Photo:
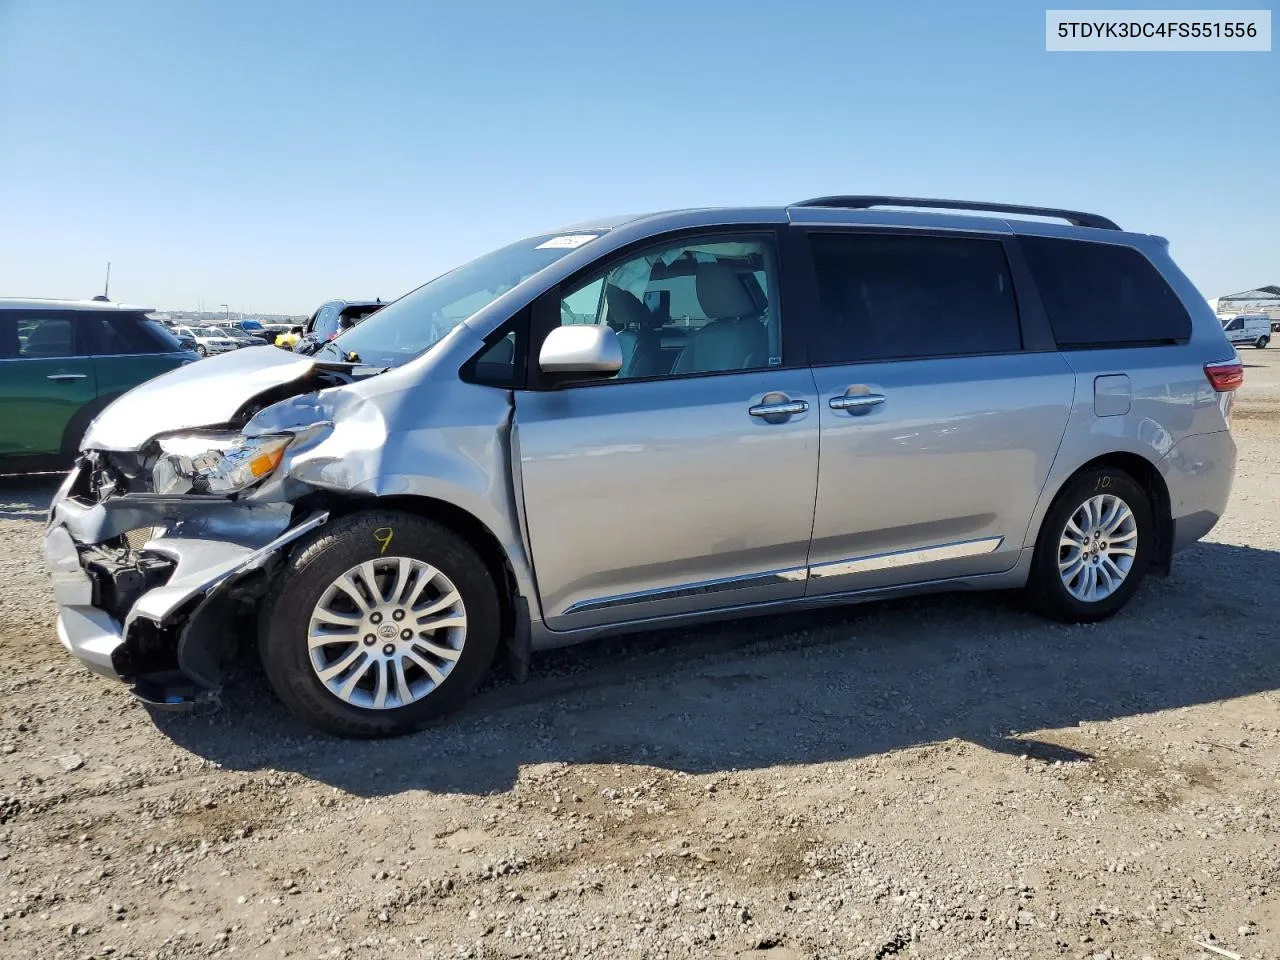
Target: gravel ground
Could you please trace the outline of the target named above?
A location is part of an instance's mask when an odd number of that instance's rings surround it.
[[[404,740],[360,744],[313,735],[288,717],[247,661],[218,706],[193,715],[150,714],[117,685],[92,675],[66,657],[51,630],[52,599],[38,561],[38,526],[53,482],[4,481],[0,490],[0,869],[0,957],[624,957],[1188,958],[1202,954],[1193,939],[1248,958],[1280,957],[1280,714],[1277,710],[1280,530],[1274,486],[1280,479],[1280,350],[1245,351],[1248,377],[1234,423],[1241,456],[1230,513],[1205,542],[1179,556],[1172,578],[1149,581],[1126,611],[1105,625],[1070,628],[1043,623],[998,594],[920,599],[611,641],[536,657],[530,683],[516,687],[499,676],[452,722]]]

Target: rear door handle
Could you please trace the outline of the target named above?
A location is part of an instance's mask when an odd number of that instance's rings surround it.
[[[829,399],[829,407],[834,410],[845,410],[868,409],[883,403],[886,399],[884,395],[876,394],[846,394]]]
[[[57,373],[47,376],[48,380],[60,382],[66,381],[79,380],[87,378],[87,374],[81,373]]]
[[[750,407],[748,411],[750,415],[758,417],[786,416],[804,413],[810,408],[806,400],[790,400],[788,401],[774,402],[757,404]]]

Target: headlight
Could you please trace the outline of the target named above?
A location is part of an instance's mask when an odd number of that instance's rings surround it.
[[[268,436],[247,438],[237,433],[169,436],[160,440],[161,454],[152,470],[153,490],[161,494],[228,494],[243,490],[267,477],[278,467],[293,436]]]

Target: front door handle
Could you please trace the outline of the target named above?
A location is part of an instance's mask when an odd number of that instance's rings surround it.
[[[829,407],[834,410],[853,410],[868,409],[883,403],[886,398],[879,394],[846,394],[829,399]]]
[[[750,415],[757,417],[789,416],[806,412],[809,408],[808,402],[804,400],[789,400],[777,402],[762,403],[751,406],[748,411]]]
[[[56,373],[46,376],[48,380],[59,382],[86,379],[88,374],[80,373]]]

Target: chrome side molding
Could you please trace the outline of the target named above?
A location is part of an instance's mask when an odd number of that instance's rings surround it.
[[[565,609],[563,615],[590,612],[620,606],[711,594],[807,580],[807,570],[803,566],[756,574],[698,582],[670,587],[575,602]]]
[[[982,555],[995,552],[1003,542],[1004,537],[992,537],[973,540],[956,542],[924,548],[863,556],[811,566],[809,570],[809,577],[820,578],[870,572]]]
[[[577,601],[564,610],[562,615],[578,614],[625,606],[769,586],[789,582],[805,581],[809,578],[823,578],[884,570],[976,556],[995,552],[1003,544],[1004,537],[999,536],[938,545],[924,548],[863,556],[811,566],[792,568],[742,576],[705,581],[600,598]]]

